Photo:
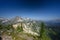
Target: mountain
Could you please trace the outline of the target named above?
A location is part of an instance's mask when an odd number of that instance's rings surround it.
[[[0,23],[4,23],[8,21],[8,19],[1,17],[0,18]]]
[[[10,23],[15,23],[24,21],[23,20],[23,18],[16,16],[16,17],[9,20]]]
[[[17,16],[16,17],[9,19],[4,18],[0,18],[0,19],[3,25],[4,24],[5,25],[18,23],[21,22],[19,23],[24,22],[31,22],[33,20],[29,18],[24,18]]]
[[[60,19],[54,19],[56,20],[52,20],[45,22],[47,25],[47,26],[52,27],[60,27]]]
[[[5,25],[12,24],[23,21],[22,18],[17,16],[17,17],[12,18],[8,20],[9,21],[2,23]]]
[[[38,28],[39,29],[38,23],[39,25],[39,21],[30,19],[31,18],[24,18],[16,16],[17,17],[12,18],[7,21],[3,23],[1,23],[5,26],[12,24],[13,27],[16,28],[19,26],[21,26],[21,22],[23,27],[24,32],[33,34],[38,35],[37,31],[38,32],[39,32]],[[4,20],[4,19],[3,18],[3,20]],[[6,18],[6,20],[7,20],[7,19]]]

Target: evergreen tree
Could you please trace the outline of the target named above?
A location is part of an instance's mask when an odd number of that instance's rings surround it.
[[[44,31],[44,26],[45,26],[43,22],[41,22],[41,25],[39,30],[40,36],[39,35],[40,39],[41,40],[42,40],[42,38]]]
[[[51,40],[49,36],[46,34],[48,33],[46,27],[45,29],[45,25],[44,22],[41,22],[40,31],[39,29],[40,33],[39,40]]]

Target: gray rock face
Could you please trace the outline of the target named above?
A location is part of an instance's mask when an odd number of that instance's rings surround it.
[[[38,25],[39,24],[38,21],[35,20],[33,20],[29,18],[26,18],[25,19],[21,17],[18,17],[19,16],[15,17],[7,21],[7,22],[4,23],[3,25],[5,24],[6,25],[12,24],[14,28],[17,28],[20,25],[22,24],[23,27],[23,30],[28,33],[35,34],[38,35],[38,33],[37,32],[38,32],[38,28],[37,27],[38,27]],[[36,31],[37,31],[37,32]]]

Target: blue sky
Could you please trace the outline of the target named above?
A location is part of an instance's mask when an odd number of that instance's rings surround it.
[[[41,20],[45,20],[58,19],[60,18],[60,1],[58,0],[0,0],[0,17],[11,18],[16,16],[27,17],[34,19]]]

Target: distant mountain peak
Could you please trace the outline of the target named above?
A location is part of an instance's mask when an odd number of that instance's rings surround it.
[[[0,17],[0,21],[3,23],[7,22],[9,20],[6,18]]]
[[[23,18],[20,18],[22,17],[17,16],[14,18],[18,20]]]

